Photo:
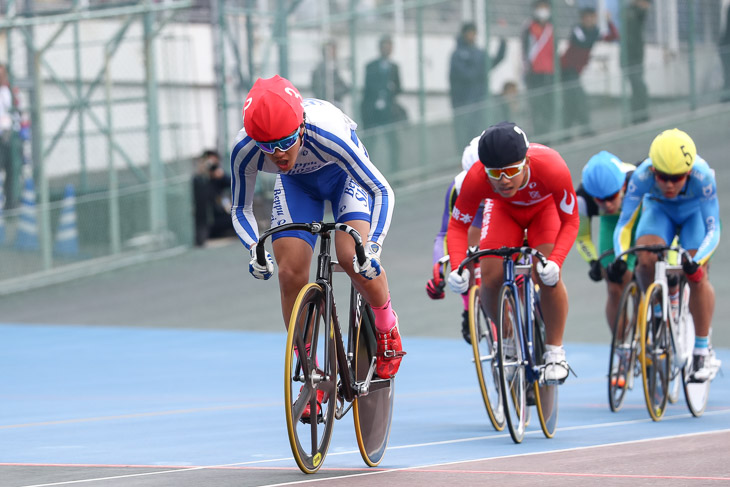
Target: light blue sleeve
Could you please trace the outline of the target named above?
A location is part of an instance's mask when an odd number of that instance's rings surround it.
[[[695,261],[701,264],[707,262],[719,244],[721,229],[716,183],[713,170],[705,164],[699,167],[702,175],[702,179],[695,179],[695,184],[699,187],[695,189],[700,195],[700,208],[705,228],[705,235],[694,257]]]
[[[651,188],[654,183],[653,175],[650,170],[651,166],[651,162],[648,158],[638,167],[629,180],[624,198],[619,219],[614,230],[613,240],[614,244],[614,251],[616,255],[620,254],[630,248],[632,230],[636,224],[640,215],[641,203],[644,196]]]

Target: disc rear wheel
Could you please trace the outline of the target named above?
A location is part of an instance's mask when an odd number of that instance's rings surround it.
[[[394,378],[382,379],[374,376],[370,384],[370,388],[367,395],[356,397],[353,406],[353,413],[357,442],[362,457],[367,465],[373,467],[378,465],[384,456],[388,441],[391,424],[394,400]],[[358,328],[354,366],[355,381],[359,383],[365,381],[373,358],[376,354],[377,348],[374,324],[374,316],[371,307],[363,303],[360,307],[361,324]]]
[[[558,419],[558,384],[548,384],[541,380],[535,380],[532,386],[535,391],[535,401],[542,431],[547,438],[552,438],[556,431]],[[539,302],[539,298],[535,295],[534,330],[533,336],[534,342],[534,352],[536,365],[540,367],[544,365],[543,355],[545,351],[545,327]]]

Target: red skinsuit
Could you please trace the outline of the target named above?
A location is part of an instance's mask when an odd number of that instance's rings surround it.
[[[556,150],[533,142],[526,153],[530,160],[528,181],[512,198],[504,198],[493,190],[483,165],[479,163],[474,164],[468,172],[456,201],[449,223],[447,237],[449,252],[452,268],[456,269],[466,256],[468,228],[481,202],[486,198],[492,198],[495,205],[485,207],[484,221],[482,229],[482,243],[489,241],[489,247],[480,244],[480,248],[507,246],[518,246],[522,244],[522,231],[528,228],[528,240],[533,247],[545,243],[555,243],[554,249],[548,257],[561,267],[576,238],[579,227],[579,217],[576,197],[570,172],[565,162]]]

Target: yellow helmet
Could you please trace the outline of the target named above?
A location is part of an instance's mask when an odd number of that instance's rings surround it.
[[[692,139],[687,133],[676,128],[664,131],[655,137],[650,147],[649,156],[652,162],[653,167],[658,171],[667,174],[683,174],[690,171],[696,158],[696,147]]]

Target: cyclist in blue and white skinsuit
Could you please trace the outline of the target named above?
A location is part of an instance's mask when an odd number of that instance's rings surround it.
[[[376,373],[383,378],[395,376],[403,355],[396,314],[391,307],[387,278],[380,262],[381,247],[391,222],[394,200],[393,192],[387,181],[369,159],[368,154],[355,132],[356,124],[335,106],[325,101],[313,99],[304,99],[287,79],[276,76],[267,79],[258,79],[247,96],[243,111],[244,128],[238,133],[231,157],[232,191],[233,198],[232,215],[234,227],[243,244],[250,249],[251,259],[248,270],[257,279],[269,279],[273,273],[273,260],[267,251],[267,264],[260,267],[255,258],[255,246],[258,239],[258,230],[253,211],[255,181],[259,171],[277,174],[271,218],[272,227],[290,223],[308,223],[323,220],[325,200],[330,202],[335,220],[353,226],[367,241],[366,248],[367,262],[361,267],[356,263],[353,239],[343,234],[335,235],[336,258],[375,313],[378,348]],[[277,262],[283,314],[286,326],[299,290],[309,282],[310,265],[316,236],[304,231],[279,232],[272,237],[272,247]]]
[[[616,255],[629,248],[632,228],[637,218],[636,245],[665,245],[678,235],[680,244],[693,255],[693,262],[682,262],[690,287],[690,309],[695,325],[695,341],[691,379],[697,381],[707,380],[710,376],[710,363],[714,360],[708,343],[715,301],[715,293],[707,274],[709,260],[718,245],[720,237],[720,219],[714,172],[696,152],[696,147],[689,135],[677,128],[660,133],[651,144],[649,156],[636,170],[630,179],[619,219],[614,232],[614,247]],[[644,290],[654,279],[654,265],[657,255],[647,252],[639,252],[636,273],[640,285]],[[616,260],[607,267],[608,278],[615,282],[626,268],[625,260]]]

